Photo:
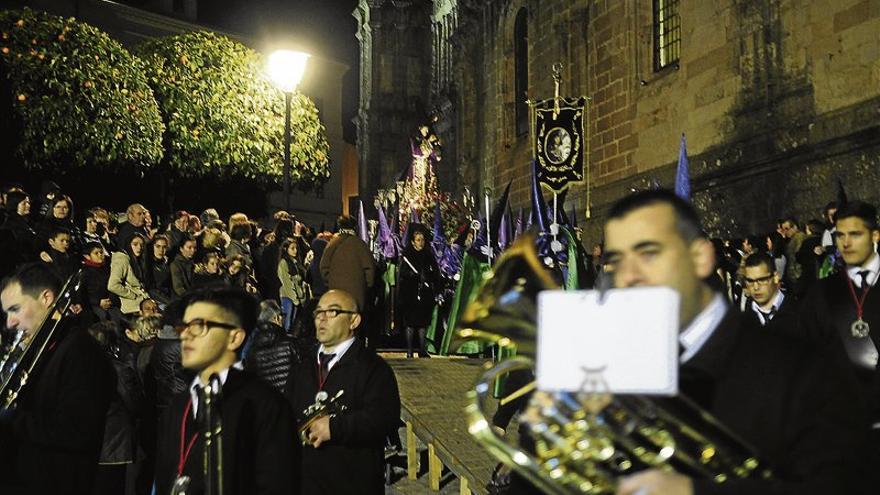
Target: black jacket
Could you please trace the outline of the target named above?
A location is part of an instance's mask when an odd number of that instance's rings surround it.
[[[193,286],[194,270],[194,260],[185,258],[182,254],[174,258],[170,265],[170,270],[172,291],[172,295],[179,296],[183,294]]]
[[[116,392],[108,410],[100,462],[102,464],[133,463],[135,454],[136,420],[137,414],[143,406],[143,387],[138,376],[133,356],[121,352],[110,358],[116,373]]]
[[[232,368],[222,389],[221,407],[224,481],[224,493],[231,495],[289,495],[295,492],[294,474],[296,437],[293,415],[282,395],[251,374]],[[156,487],[159,494],[169,494],[176,476],[179,459],[183,413],[190,398],[189,388],[176,396],[162,419],[157,450],[156,471]],[[187,494],[198,495],[203,494],[203,443],[199,435],[185,464],[184,473],[193,479]],[[186,426],[187,442],[198,429],[191,412],[187,415]]]
[[[63,322],[58,331],[59,341],[47,348],[36,371],[30,378],[18,400],[9,425],[5,424],[0,435],[0,450],[13,453],[13,486],[25,486],[24,493],[60,495],[66,494],[79,495],[91,493],[96,468],[101,450],[106,413],[115,388],[114,371],[103,352],[88,334],[67,322]],[[15,492],[2,486],[12,480],[5,477],[0,480],[0,493]]]
[[[303,495],[316,494],[384,494],[384,439],[388,433],[395,431],[400,417],[400,401],[396,379],[390,367],[382,358],[366,350],[359,337],[329,372],[323,388],[332,398],[340,389],[345,391],[339,401],[349,409],[330,420],[331,439],[316,449],[310,446],[301,447],[300,481]],[[305,354],[303,362],[291,373],[286,395],[299,419],[304,409],[313,403],[318,390],[317,373],[317,351]]]
[[[294,340],[291,336],[287,335],[281,327],[267,322],[261,322],[252,336],[251,346],[244,363],[245,369],[267,382],[280,392],[283,392],[292,366],[299,362]]]
[[[856,338],[852,336],[851,326],[857,319],[856,305],[849,287],[846,269],[836,274],[816,282],[804,300],[801,321],[806,335],[820,346],[838,349],[859,379],[864,395],[868,398],[871,411],[871,420],[875,422],[880,421],[880,370],[869,358],[873,346],[880,350],[880,286],[871,287],[865,299],[863,319],[870,325],[871,331],[868,338]],[[860,294],[859,288],[855,288],[857,294]]]
[[[439,279],[439,271],[430,246],[426,246],[420,252],[411,247],[406,250],[400,260],[399,302],[397,308],[402,326],[415,328],[426,327],[430,324],[435,304],[435,300]]]
[[[154,402],[160,413],[169,405],[173,396],[185,390],[191,377],[182,367],[181,362],[180,340],[172,338],[164,338],[160,333],[160,338],[156,341],[151,352],[144,380],[148,400]]]
[[[148,266],[150,273],[148,291],[150,297],[162,304],[168,304],[173,298],[171,278],[171,269],[169,260],[157,260],[151,256],[148,258]]]
[[[36,259],[36,234],[29,224],[26,217],[15,214],[10,214],[0,227],[0,277],[12,272],[20,264]]]
[[[868,427],[865,405],[854,377],[838,360],[782,333],[760,332],[742,322],[739,312],[731,309],[709,339],[693,358],[682,364],[680,371],[680,389],[756,449],[760,457],[769,462],[778,481],[732,480],[720,485],[710,480],[694,480],[695,494],[750,494],[865,493],[859,483],[864,478],[863,461],[866,450],[865,438]]]

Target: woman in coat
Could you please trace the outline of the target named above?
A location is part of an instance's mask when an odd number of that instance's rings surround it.
[[[305,272],[297,257],[298,245],[296,239],[287,239],[282,243],[277,267],[277,276],[281,285],[279,292],[284,318],[284,329],[289,332],[294,322],[299,309],[303,306],[308,298],[308,287],[305,282]]]
[[[413,232],[409,245],[405,248],[400,261],[400,275],[398,305],[398,313],[407,338],[407,357],[413,357],[413,343],[416,333],[419,340],[418,355],[427,356],[425,339],[428,325],[430,324],[435,304],[435,298],[438,285],[438,268],[432,250],[428,248],[427,233],[424,227],[418,224],[409,226]]]
[[[111,272],[107,287],[109,291],[119,297],[121,305],[121,310],[124,315],[131,316],[139,312],[139,305],[142,300],[149,297],[145,283],[150,272],[147,267],[145,251],[146,239],[141,233],[134,233],[124,251],[113,252],[111,256]]]

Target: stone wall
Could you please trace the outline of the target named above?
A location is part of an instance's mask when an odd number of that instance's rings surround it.
[[[451,39],[455,47],[445,94],[455,119],[443,141],[455,152],[446,154],[441,166],[454,168],[458,186],[489,187],[498,193],[511,181],[513,207],[529,206],[529,136],[516,134],[514,80],[514,21],[521,8],[528,10],[529,74],[528,97],[533,100],[553,96],[552,63],[564,63],[562,94],[592,98],[588,118],[591,221],[586,224],[588,242],[601,238],[601,220],[610,203],[633,189],[643,188],[655,181],[671,187],[682,133],[686,134],[695,200],[712,235],[737,236],[771,230],[777,217],[791,213],[803,219],[817,217],[822,206],[835,197],[836,181],[840,177],[850,195],[879,203],[880,157],[880,1],[868,0],[680,0],[682,42],[679,62],[656,73],[653,66],[653,0],[442,0],[444,10],[453,9],[458,21]],[[565,211],[577,208],[583,224],[588,202],[586,183],[571,187]]]

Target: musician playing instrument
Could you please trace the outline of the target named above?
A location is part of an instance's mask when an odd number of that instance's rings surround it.
[[[648,470],[624,478],[617,489],[619,494],[666,494],[863,493],[865,440],[868,429],[865,403],[852,374],[834,360],[781,333],[759,332],[743,324],[742,316],[705,282],[715,269],[715,254],[712,244],[704,235],[693,207],[668,191],[652,190],[629,196],[612,207],[605,227],[606,257],[616,287],[669,286],[680,294],[681,349],[680,390],[753,446],[771,464],[773,479],[732,479],[720,485],[709,479],[693,479],[671,472]]]
[[[0,299],[9,329],[21,332],[23,344],[33,338],[36,333],[61,318],[58,326],[11,409],[4,413],[0,425],[0,493],[7,495],[24,494],[78,494],[91,493],[103,439],[105,418],[115,387],[114,372],[105,355],[94,340],[76,324],[74,317],[54,313],[54,304],[60,293],[62,283],[45,264],[28,264],[22,266],[0,283]],[[13,354],[5,362],[7,366],[16,359]]]
[[[349,294],[340,290],[331,290],[323,295],[313,313],[320,349],[291,370],[286,393],[296,413],[300,413],[315,402],[318,394],[333,398],[340,390],[345,393],[338,399],[346,408],[333,417],[324,416],[314,421],[305,433],[310,445],[302,446],[300,470],[302,495],[319,494],[384,494],[384,441],[387,434],[395,431],[400,415],[400,401],[396,379],[390,367],[384,360],[365,348],[363,341],[354,334],[362,321],[355,299]]]
[[[296,439],[292,412],[281,394],[268,384],[246,371],[238,364],[240,352],[248,333],[256,326],[258,302],[241,288],[221,287],[205,287],[184,295],[181,304],[183,315],[179,327],[183,367],[197,373],[189,388],[172,400],[160,423],[156,467],[157,494],[166,495],[172,492],[172,487],[179,478],[188,479],[187,495],[203,494],[205,470],[221,471],[224,495],[287,494],[294,492],[293,471]],[[219,376],[222,387],[219,400],[222,442],[221,466],[204,466],[204,445],[201,427],[204,421],[203,388],[214,374]]]

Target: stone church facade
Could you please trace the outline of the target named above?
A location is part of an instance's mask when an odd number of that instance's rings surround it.
[[[823,204],[834,199],[837,179],[841,179],[849,195],[880,203],[880,0],[362,0],[356,12],[361,46],[361,98],[358,117],[362,196],[391,184],[409,161],[409,138],[418,123],[431,119],[443,143],[440,185],[449,190],[490,188],[498,194],[512,180],[512,205],[529,207],[530,153],[526,99],[537,100],[553,96],[552,64],[564,63],[561,94],[590,97],[587,127],[589,184],[573,185],[567,197],[566,211],[576,208],[582,226],[589,201],[592,218],[586,225],[588,239],[599,240],[602,216],[614,199],[655,182],[671,187],[682,133],[686,134],[694,199],[712,235],[739,236],[772,230],[777,217],[791,213],[803,220],[818,216]]]

